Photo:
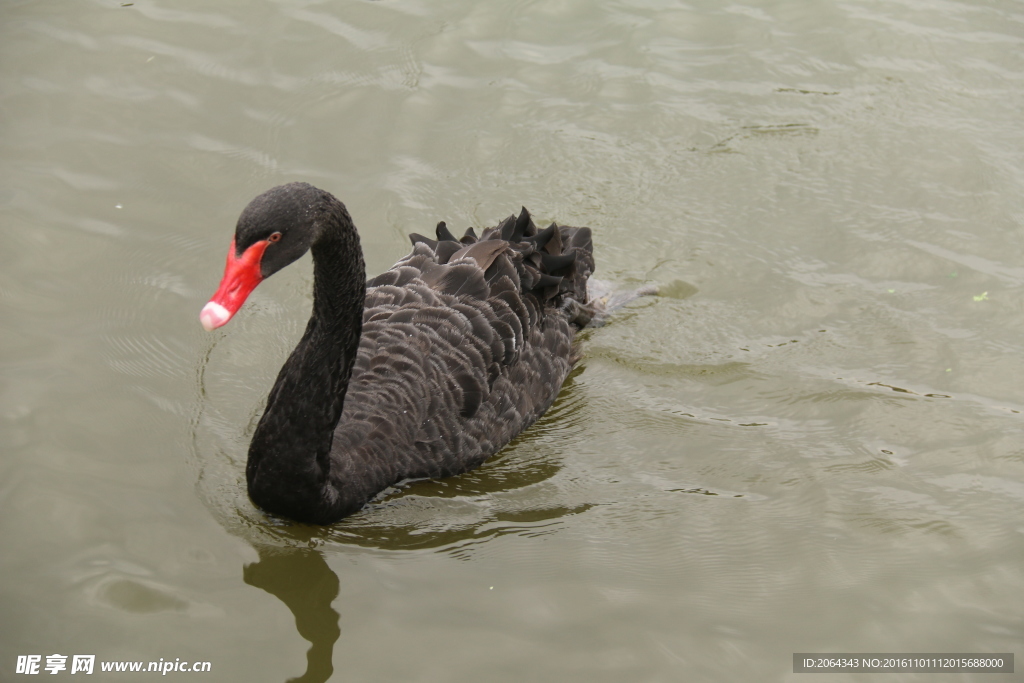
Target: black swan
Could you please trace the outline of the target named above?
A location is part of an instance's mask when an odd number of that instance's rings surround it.
[[[412,234],[413,251],[389,270],[367,281],[358,235],[346,207],[329,193],[302,182],[275,187],[254,199],[240,214],[221,285],[199,316],[207,331],[226,324],[260,282],[311,250],[314,263],[314,307],[304,335],[280,371],[250,444],[246,473],[250,499],[263,510],[302,522],[327,525],[355,512],[385,488],[407,479],[447,477],[474,469],[537,420],[553,402],[577,357],[572,337],[596,312],[587,302],[587,281],[594,267],[590,229],[552,225],[538,232],[525,208],[479,236],[470,228],[460,240],[439,222],[435,240]]]

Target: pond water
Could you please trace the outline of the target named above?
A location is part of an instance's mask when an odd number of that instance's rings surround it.
[[[1024,640],[1024,125],[1024,6],[1010,0],[867,0],[470,2],[265,0],[249,3],[39,0],[0,8],[0,308],[0,540],[0,680],[14,679],[18,656],[94,654],[98,679],[131,680],[98,669],[106,661],[209,661],[212,681],[551,681],[810,680],[793,673],[794,652],[1014,652]],[[206,334],[196,316],[217,285],[237,214],[256,193],[294,179],[312,182],[345,200],[361,232],[369,273],[379,273],[408,251],[408,232],[490,225],[525,205],[540,219],[594,228],[598,277],[622,287],[657,284],[662,294],[632,303],[607,325],[581,334],[583,359],[542,421],[471,475],[407,486],[331,528],[294,525],[265,516],[246,497],[243,472],[248,440],[277,370],[304,327],[312,295],[309,257],[260,287],[230,326]],[[927,674],[893,674],[885,680],[937,680]]]

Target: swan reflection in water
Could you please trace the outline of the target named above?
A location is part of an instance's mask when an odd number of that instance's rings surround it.
[[[329,680],[334,670],[331,654],[340,636],[340,615],[333,605],[339,594],[340,579],[325,560],[325,547],[344,554],[346,545],[396,552],[421,551],[445,553],[465,560],[482,544],[503,535],[540,535],[555,532],[565,517],[586,511],[592,504],[558,505],[542,508],[515,505],[516,493],[554,478],[561,469],[560,459],[549,454],[532,458],[520,451],[515,457],[500,457],[473,473],[446,482],[418,481],[340,524],[328,527],[290,523],[246,525],[249,530],[258,529],[263,538],[254,544],[260,559],[243,567],[244,582],[278,597],[294,615],[298,634],[310,642],[305,673],[288,681],[317,683]],[[545,418],[523,446],[526,452],[546,441],[544,424],[559,424],[557,414]],[[446,515],[445,502],[455,498],[460,513]],[[465,515],[467,502],[477,513],[470,522]],[[567,409],[573,402],[559,402]]]
[[[340,635],[339,614],[331,605],[339,593],[339,579],[328,565],[320,551],[310,548],[262,546],[257,548],[259,560],[243,567],[243,579],[248,584],[262,589],[280,599],[294,615],[297,631],[312,644],[307,653],[307,668],[303,676],[288,680],[305,683],[321,683],[328,680],[333,673],[332,652]]]
[[[270,593],[282,601],[293,614],[299,635],[311,643],[307,656],[307,669],[302,676],[291,678],[289,682],[320,683],[329,680],[334,670],[332,657],[333,649],[341,634],[339,613],[332,605],[339,594],[340,582],[319,548],[263,545],[256,548],[259,560],[243,567],[243,578],[246,583]],[[498,514],[488,521],[486,530],[478,529],[478,525],[429,534],[415,533],[415,529],[405,528],[390,537],[393,543],[386,543],[390,535],[385,527],[371,525],[334,536],[365,547],[388,547],[407,549],[435,549],[463,557],[468,548],[501,535],[513,534],[550,533],[562,517],[586,510],[591,505],[584,505],[577,508],[557,508],[523,511],[518,514]]]

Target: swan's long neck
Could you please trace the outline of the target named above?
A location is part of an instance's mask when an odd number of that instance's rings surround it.
[[[314,263],[314,302],[312,315],[302,338],[280,371],[250,445],[247,469],[248,488],[253,502],[298,520],[316,522],[322,519],[337,518],[336,507],[345,505],[330,481],[330,453],[334,432],[342,413],[345,395],[359,343],[365,294],[365,268],[357,233],[344,206],[332,197],[317,220],[311,249]]]

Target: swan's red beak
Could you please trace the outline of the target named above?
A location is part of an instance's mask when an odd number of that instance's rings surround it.
[[[261,269],[261,260],[269,242],[264,239],[251,245],[238,257],[233,240],[229,250],[224,274],[218,290],[204,307],[199,316],[201,324],[209,332],[227,323],[241,307],[248,296],[262,280]]]

